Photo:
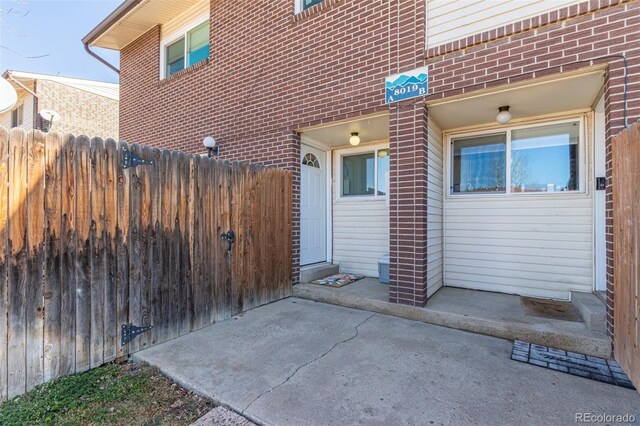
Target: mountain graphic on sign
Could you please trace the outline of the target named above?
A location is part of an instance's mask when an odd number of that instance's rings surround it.
[[[421,84],[427,81],[429,75],[422,73],[417,76],[401,75],[396,79],[392,82],[386,82],[386,88],[394,88],[400,86],[404,86],[408,84]]]

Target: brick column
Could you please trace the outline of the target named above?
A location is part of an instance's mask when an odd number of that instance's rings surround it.
[[[422,103],[410,104],[393,105],[390,114],[390,148],[391,152],[390,191],[390,286],[389,297],[391,302],[416,306],[424,306],[427,298],[427,194],[428,124],[426,107]]]
[[[297,285],[300,281],[300,175],[301,169],[300,152],[301,146],[300,133],[288,131],[278,136],[274,144],[278,149],[274,151],[275,156],[272,161],[264,162],[266,164],[289,169],[292,173],[293,198],[292,202],[292,253],[293,257],[292,274],[292,285]]]

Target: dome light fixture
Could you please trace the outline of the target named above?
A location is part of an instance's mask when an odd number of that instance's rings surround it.
[[[506,124],[512,119],[512,115],[509,110],[510,110],[510,106],[503,106],[499,107],[499,112],[496,118],[496,121],[501,124]]]
[[[210,158],[215,155],[216,156],[220,155],[219,154],[219,147],[217,146],[217,142],[213,137],[209,136],[208,136],[203,139],[203,144],[207,150],[208,156]]]
[[[352,132],[349,141],[352,146],[357,146],[360,144],[361,140],[358,132]]]

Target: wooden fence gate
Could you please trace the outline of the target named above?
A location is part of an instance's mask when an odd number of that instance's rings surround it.
[[[292,273],[292,174],[284,170],[222,161],[114,141],[13,129],[10,133],[0,127],[0,401],[11,398],[53,378],[93,368],[208,325],[254,307],[290,295]],[[154,327],[123,344],[124,324]],[[222,239],[230,230],[236,235],[233,243]],[[138,164],[141,158],[153,164]]]
[[[635,386],[640,390],[640,220],[640,121],[615,137],[612,142],[613,156],[613,196],[614,288],[614,351],[616,359],[625,369]]]

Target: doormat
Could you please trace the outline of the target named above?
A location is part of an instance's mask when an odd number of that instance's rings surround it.
[[[315,280],[310,283],[314,284],[321,285],[337,288],[342,287],[357,281],[365,277],[361,275],[345,274],[335,274],[321,279]]]
[[[526,315],[575,322],[582,322],[580,317],[569,302],[542,299],[527,297],[521,297],[521,303]]]
[[[517,340],[514,343],[511,356],[512,360],[542,367],[597,381],[635,390],[634,386],[624,371],[616,361],[575,353]]]

